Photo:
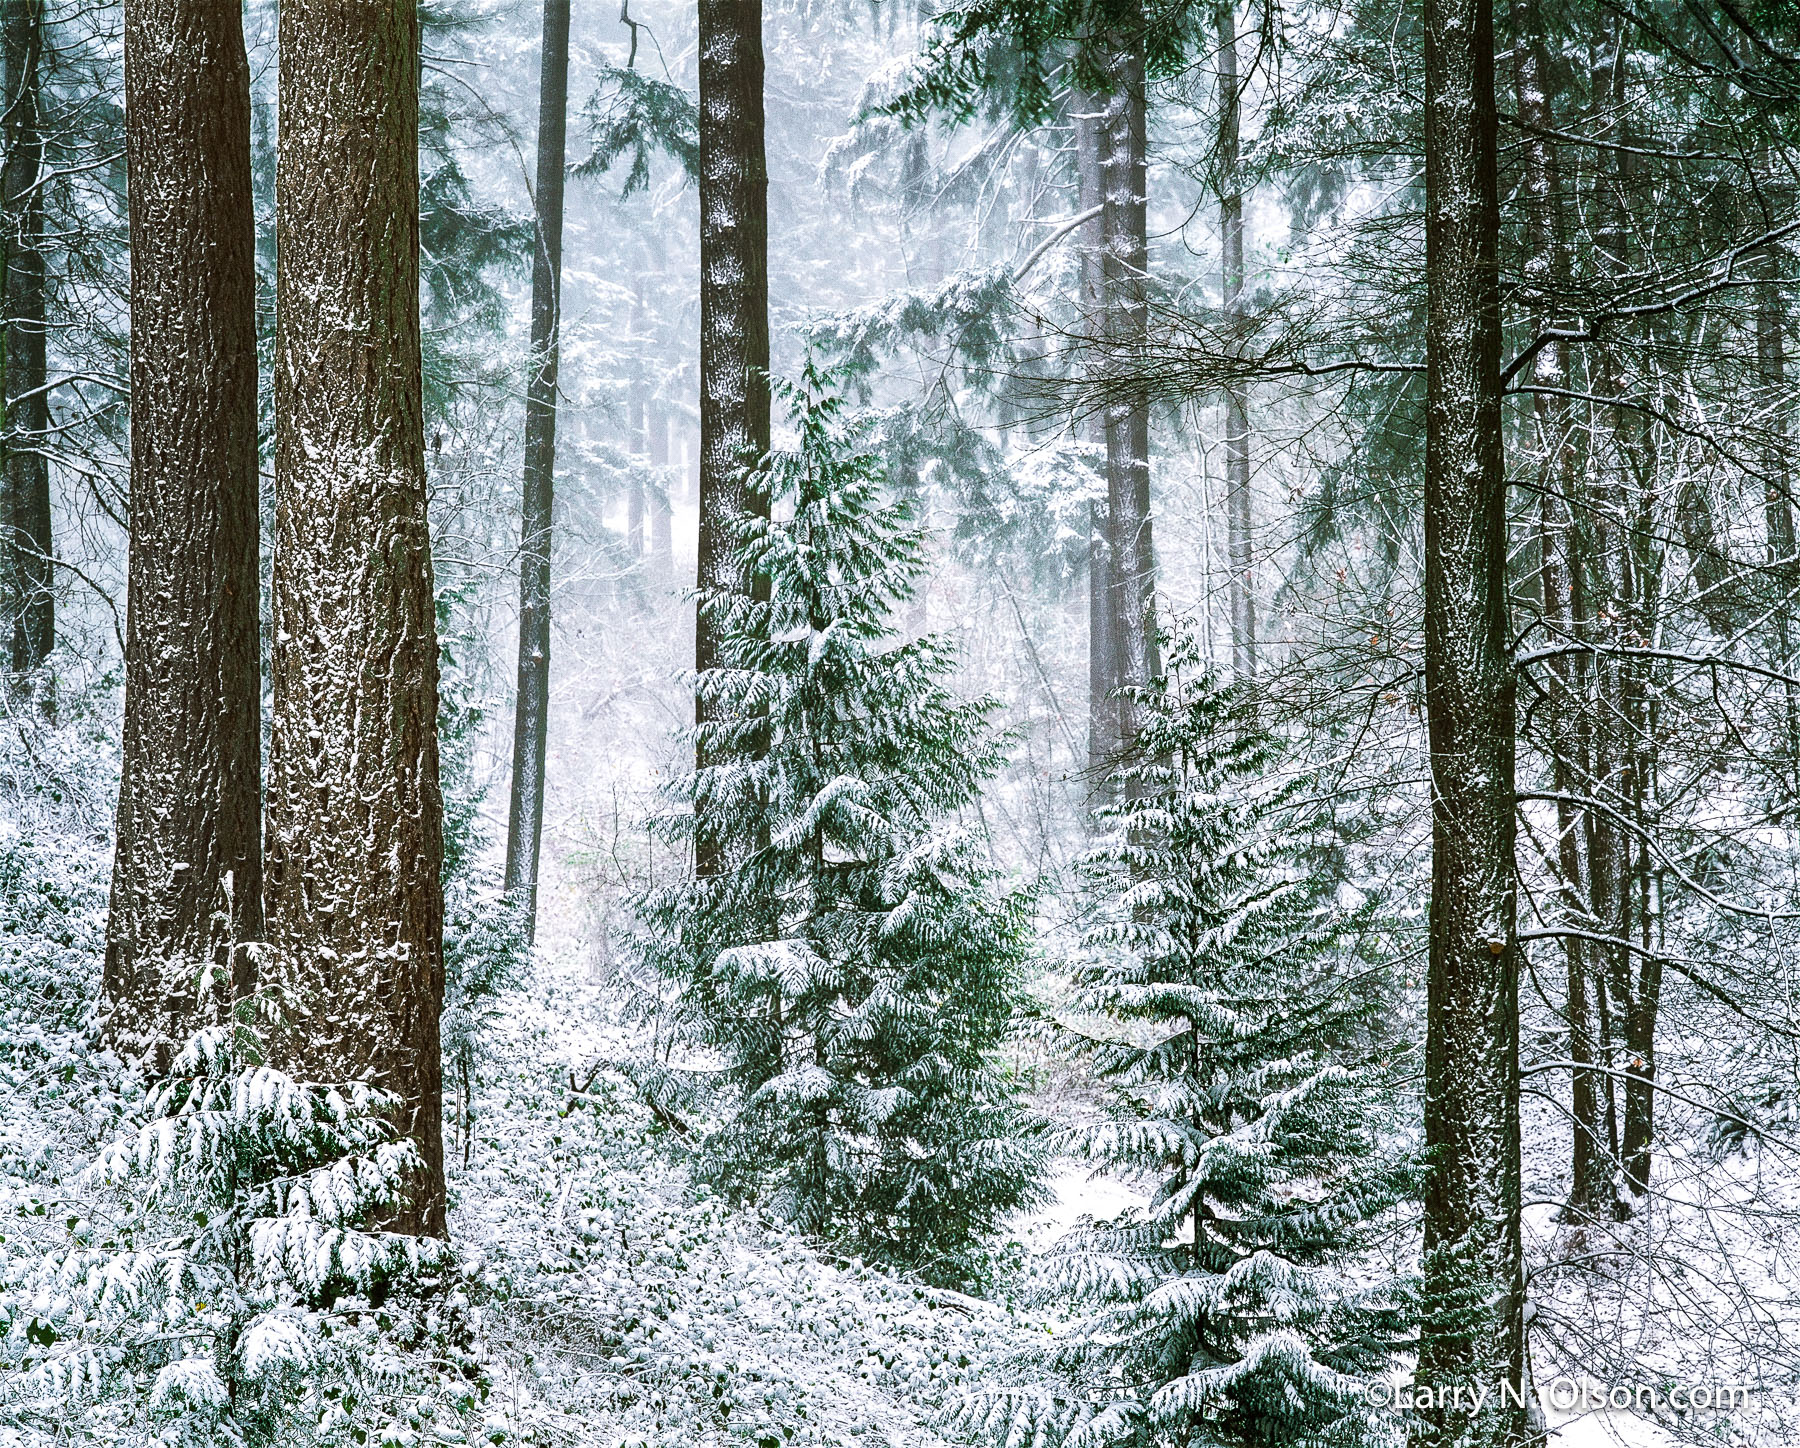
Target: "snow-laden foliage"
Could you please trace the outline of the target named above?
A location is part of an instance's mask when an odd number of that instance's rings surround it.
[[[1041,1158],[1018,1094],[994,1055],[1009,1029],[1028,946],[1028,898],[1003,890],[976,834],[958,820],[1003,760],[987,700],[958,700],[945,685],[955,652],[941,637],[899,642],[891,619],[921,570],[920,535],[904,502],[884,501],[882,463],[864,449],[828,379],[812,368],[788,395],[798,446],[772,456],[766,481],[780,521],[749,523],[744,541],[748,570],[767,581],[766,600],[727,595],[704,601],[726,622],[723,663],[698,681],[714,717],[698,729],[701,768],[678,783],[667,827],[675,839],[720,849],[721,867],[652,892],[642,901],[639,951],[684,987],[682,1010],[695,1042],[721,1057],[720,1082],[737,1103],[707,1149],[714,1178],[735,1196],[764,1198],[805,1229],[947,1281],[966,1276],[975,1246],[1011,1212],[1037,1198]]]
[[[448,1260],[442,1243],[384,1232],[376,1225],[418,1163],[416,1148],[391,1131],[391,1102],[363,1083],[330,1086],[300,1082],[257,1061],[254,1032],[242,1022],[195,1035],[148,1096],[141,1121],[105,1145],[73,1182],[6,1189],[9,1229],[0,1260],[0,1419],[28,1429],[54,1423],[97,1439],[198,1444],[403,1441],[421,1388],[453,1412],[476,1392],[457,1375],[455,1315],[431,1295]],[[430,1342],[448,1371],[445,1376],[399,1360],[394,1344]]]
[[[583,109],[593,147],[588,156],[575,164],[572,174],[585,177],[602,177],[621,161],[629,157],[621,193],[626,198],[649,187],[651,153],[658,150],[665,154],[690,178],[699,171],[698,111],[694,97],[681,87],[654,77],[628,64],[622,67],[608,64],[601,68],[598,87]]]
[[[1098,914],[1054,1028],[1060,1044],[1090,1065],[1096,1109],[1064,1133],[1069,1150],[1149,1191],[1146,1208],[1078,1227],[1053,1249],[1045,1269],[1055,1291],[1091,1311],[1048,1355],[1070,1386],[1060,1406],[1034,1395],[1023,1411],[1078,1443],[1233,1444],[1353,1442],[1365,1412],[1364,1375],[1383,1368],[1399,1312],[1396,1295],[1354,1285],[1346,1270],[1399,1183],[1393,1163],[1383,1161],[1382,1118],[1393,1089],[1377,1015],[1383,978],[1372,907],[1344,908],[1334,880],[1307,855],[1294,782],[1282,784],[1278,742],[1257,726],[1244,697],[1205,666],[1190,636],[1173,638],[1167,675],[1131,696],[1142,722],[1137,754],[1120,773],[1121,799],[1100,812],[1112,833],[1085,859]],[[979,1404],[972,1420],[992,1421],[997,1405]]]

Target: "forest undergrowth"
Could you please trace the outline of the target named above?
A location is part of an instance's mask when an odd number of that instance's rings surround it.
[[[482,1001],[464,1100],[446,1114],[452,1262],[408,1300],[346,1297],[325,1310],[357,1354],[331,1365],[314,1353],[280,1399],[326,1442],[644,1445],[933,1444],[990,1441],[993,1405],[1044,1391],[1046,1356],[1081,1333],[1075,1304],[1055,1291],[1056,1250],[1085,1208],[1105,1216],[1139,1201],[1129,1184],[1068,1162],[1057,1174],[1059,1205],[1016,1222],[990,1249],[978,1296],[931,1286],[854,1258],[712,1191],[690,1167],[705,1100],[666,1103],[665,1064],[630,981],[577,948],[546,948]],[[99,1313],[68,1278],[59,1297],[41,1265],[103,1235],[89,1168],[109,1141],[135,1131],[150,1105],[137,1075],[92,1045],[106,906],[108,734],[95,720],[105,689],[65,708],[61,724],[11,720],[3,732],[5,811],[0,828],[0,1323],[8,1384],[0,1411],[0,1443],[214,1441],[199,1392],[114,1377],[128,1350],[85,1357]],[[1782,1442],[1793,1415],[1794,1184],[1772,1147],[1760,1151],[1707,1112],[1682,1123],[1694,1147],[1670,1149],[1663,1189],[1631,1221],[1566,1223],[1548,1200],[1526,1204],[1538,1384],[1640,1382],[1732,1388],[1731,1407],[1705,1413],[1593,1408],[1548,1413],[1561,1445]],[[1089,1108],[1091,1087],[1066,1067],[1038,1074],[1037,1109],[1065,1121]],[[1413,1224],[1402,1214],[1364,1262],[1375,1282],[1411,1253]],[[1533,1151],[1525,1175],[1553,1182],[1559,1163]],[[363,1384],[367,1397],[351,1405],[332,1373]],[[1406,1382],[1401,1358],[1375,1396]],[[1679,1053],[1670,1051],[1671,1091],[1680,1089]]]
[[[644,1445],[929,1444],[951,1440],[947,1412],[963,1394],[995,1385],[1042,1341],[1050,1320],[1028,1301],[1028,1253],[1018,1237],[994,1250],[993,1292],[986,1299],[926,1286],[839,1255],[768,1216],[742,1210],[691,1179],[684,1122],[652,1107],[637,1083],[655,1064],[620,983],[596,980],[585,960],[546,951],[484,1004],[471,1114],[447,1129],[453,1265],[431,1288],[439,1330],[425,1335],[380,1300],[349,1308],[381,1362],[365,1381],[386,1385],[320,1436],[345,1442]],[[71,1428],[88,1441],[207,1441],[195,1402],[113,1380],[103,1360],[72,1376],[45,1371],[77,1338],[75,1283],[47,1287],[41,1263],[96,1239],[88,1167],[107,1141],[134,1128],[147,1106],[137,1074],[92,1044],[105,923],[108,841],[106,732],[75,707],[58,727],[12,720],[4,728],[0,864],[0,1344],[0,1444],[63,1442]],[[286,1406],[325,1428],[330,1385],[294,1384]]]

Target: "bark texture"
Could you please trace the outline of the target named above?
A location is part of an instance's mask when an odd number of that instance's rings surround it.
[[[420,348],[417,16],[413,7],[379,0],[285,0],[280,14],[281,103],[277,182],[276,521],[273,586],[272,714],[265,850],[269,971],[286,991],[287,1024],[276,1039],[275,1058],[304,1076],[327,1080],[366,1077],[399,1098],[398,1128],[417,1143],[426,1165],[390,1224],[400,1231],[444,1233],[439,1016],[442,999],[442,820],[436,730],[438,653],[426,508]]]
[[[1448,1406],[1420,1411],[1411,1429],[1416,1444],[1495,1445],[1524,1441],[1527,1417],[1516,1399],[1525,1374],[1520,1212],[1514,745],[1515,701],[1507,631],[1507,543],[1501,427],[1497,156],[1492,7],[1484,0],[1427,0],[1425,12],[1428,399],[1425,493],[1425,679],[1432,778],[1433,874],[1429,938],[1425,1127],[1427,1155],[1419,1381]],[[1486,1390],[1482,1409],[1472,1411],[1473,1396]],[[1443,1390],[1465,1384],[1454,1400]]]
[[[534,936],[543,817],[550,673],[550,594],[559,345],[561,251],[563,222],[570,0],[545,0],[541,57],[531,328],[531,363],[527,383],[522,508],[520,619],[512,785],[504,881],[506,892],[525,896],[529,931]]]
[[[206,0],[131,0],[125,11],[126,138],[131,255],[131,503],[122,770],[103,991],[107,1037],[123,1054],[147,1056],[157,1069],[247,978],[239,945],[262,936],[256,301],[248,64],[238,11]]]
[[[5,68],[4,166],[0,168],[0,244],[4,244],[4,437],[5,525],[11,669],[20,678],[41,666],[53,648],[55,623],[52,521],[48,461],[41,447],[49,423],[46,350],[46,267],[43,249],[45,218],[40,184],[44,161],[41,96],[44,33],[43,0],[0,0],[0,44]]]
[[[697,584],[702,595],[724,591],[750,592],[757,586],[741,565],[734,536],[739,520],[749,515],[768,517],[768,498],[752,484],[753,471],[770,446],[769,344],[767,266],[767,170],[765,153],[761,0],[699,0],[700,299],[700,437]],[[696,823],[697,867],[703,874],[717,871],[726,844],[703,818]],[[715,622],[702,610],[696,627],[696,669],[703,672],[718,663],[719,645]],[[696,723],[708,721],[707,705],[696,698]]]

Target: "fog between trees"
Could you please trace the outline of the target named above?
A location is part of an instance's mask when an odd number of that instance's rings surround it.
[[[893,3],[265,0],[0,0],[1,608],[7,643],[0,810],[0,1436],[38,1441],[1198,1444],[1787,1442],[1795,1416],[1795,797],[1800,788],[1792,330],[1800,33],[1783,7],[973,0],[951,7]]]

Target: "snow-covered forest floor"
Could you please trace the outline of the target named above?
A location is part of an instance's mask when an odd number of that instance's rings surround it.
[[[933,1288],[836,1254],[762,1213],[726,1203],[687,1171],[689,1121],[648,1104],[657,1055],[653,1028],[626,1011],[631,989],[565,930],[483,1012],[471,1120],[450,1096],[446,1137],[456,1262],[450,1297],[478,1387],[458,1413],[419,1401],[394,1419],[395,1442],[511,1441],[627,1448],[724,1444],[919,1445],[979,1440],[957,1408],[970,1395],[1033,1382],[1044,1347],[1067,1321],[1041,1291],[1040,1254],[1084,1212],[1106,1216],[1138,1201],[1131,1185],[1065,1162],[1054,1175],[1056,1203],[1016,1223],[995,1247],[984,1298]],[[1570,1228],[1544,1198],[1526,1210],[1539,1376],[1746,1385],[1752,1395],[1736,1409],[1673,1417],[1620,1410],[1550,1413],[1559,1448],[1659,1448],[1675,1442],[1774,1444],[1792,1441],[1793,1181],[1772,1152],[1730,1155],[1672,1149],[1665,1194],[1631,1223]],[[80,1168],[143,1112],[143,1088],[92,1044],[110,857],[108,732],[74,710],[63,726],[6,729],[4,812],[0,814],[0,1291],[11,1314],[54,1307],[15,1295],[42,1253],[82,1237]],[[48,1443],[71,1425],[28,1412],[0,1426],[0,1444]],[[1048,1077],[1039,1105],[1066,1111],[1069,1082]],[[1540,1152],[1527,1168],[1549,1191],[1560,1163]]]
[[[1063,1213],[1049,1212],[997,1247],[989,1300],[921,1286],[819,1248],[770,1217],[733,1207],[689,1180],[679,1128],[658,1121],[632,1073],[651,1059],[644,1026],[621,1019],[622,989],[596,980],[579,950],[546,950],[484,1013],[471,1133],[453,1119],[445,1134],[464,1345],[480,1368],[481,1392],[463,1413],[415,1421],[416,1442],[453,1442],[477,1429],[486,1441],[628,1445],[937,1444],[956,1398],[1002,1381],[1050,1323],[1028,1300],[1029,1248],[1057,1232]],[[0,853],[0,1320],[58,1306],[18,1295],[41,1256],[82,1235],[79,1174],[101,1145],[139,1118],[144,1090],[114,1058],[94,1051],[91,1037],[103,947],[111,830],[104,782],[114,768],[106,732],[91,721],[6,728]],[[0,1444],[43,1443],[68,1428],[29,1410],[0,1425]],[[1103,1211],[1124,1197],[1103,1187],[1094,1199]]]
[[[677,1131],[658,1122],[628,1076],[643,1033],[613,1021],[618,999],[553,958],[510,998],[496,1034],[495,1078],[478,1107],[468,1165],[452,1164],[452,1233],[470,1273],[487,1291],[478,1319],[495,1377],[494,1413],[516,1429],[605,1444],[924,1444],[940,1441],[936,1425],[954,1395],[993,1381],[1046,1325],[1015,1290],[988,1301],[911,1284],[822,1251],[773,1221],[732,1207],[688,1181]]]

